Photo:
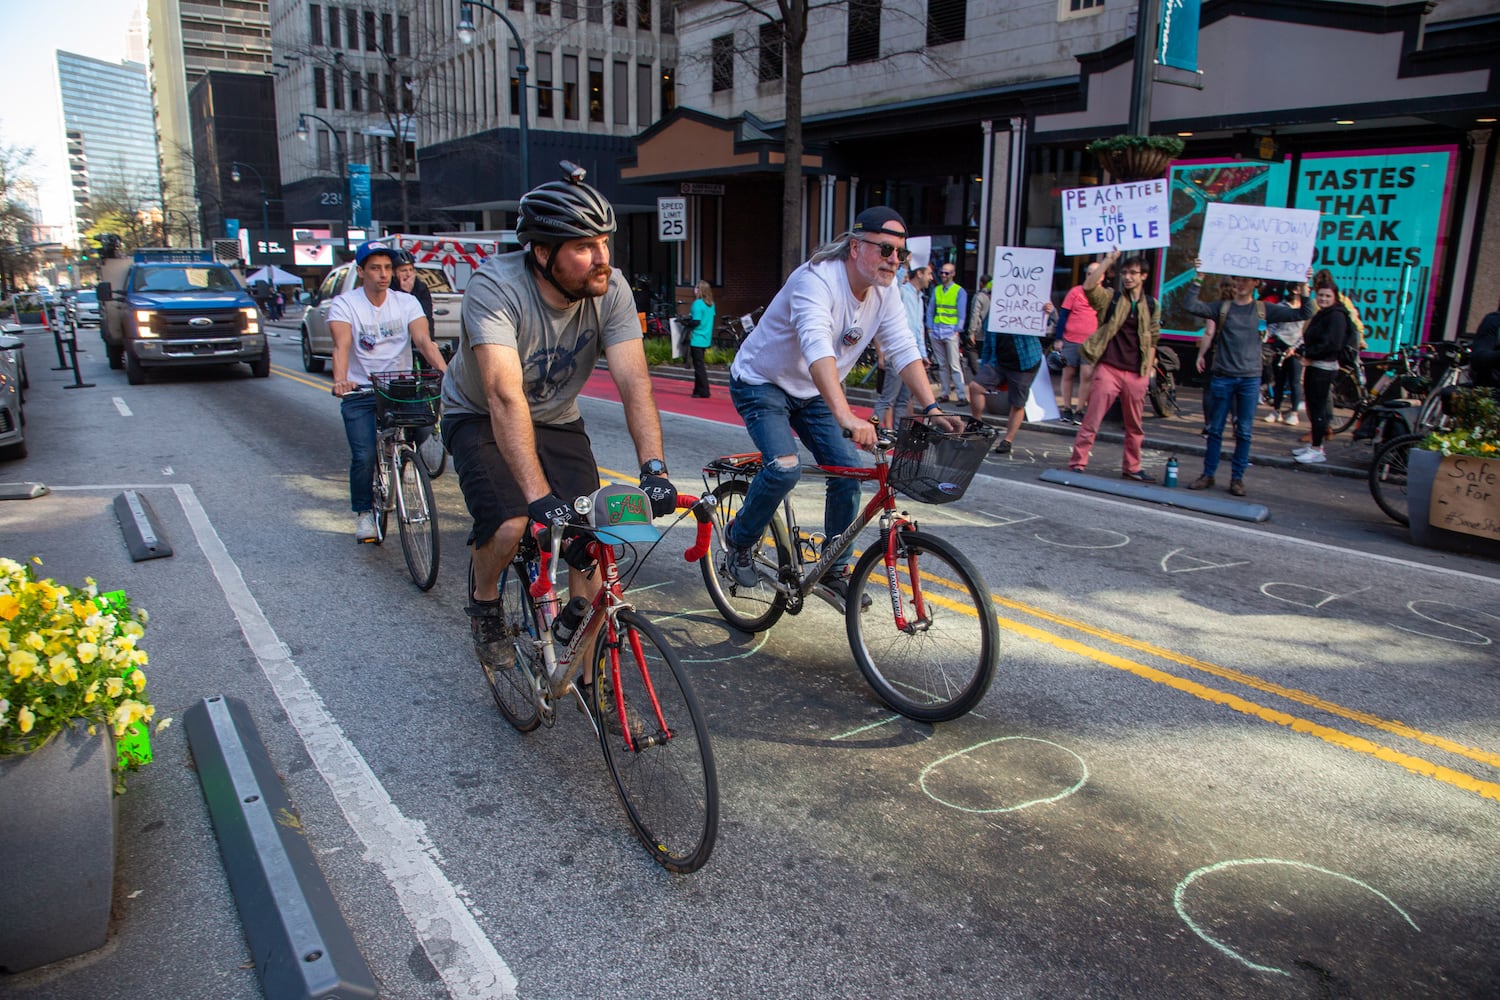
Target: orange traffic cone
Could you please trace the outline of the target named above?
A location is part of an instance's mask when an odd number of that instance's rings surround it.
[[[44,303],[41,310],[41,319],[43,330],[49,330],[50,326],[48,318],[48,306]]]

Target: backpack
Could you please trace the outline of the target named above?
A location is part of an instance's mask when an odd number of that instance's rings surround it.
[[[1361,361],[1362,336],[1351,321],[1346,324],[1346,333],[1345,340],[1338,357],[1341,367],[1354,369],[1359,372]]]
[[[1265,302],[1258,298],[1254,300],[1255,310],[1259,325],[1260,332],[1264,334],[1267,327],[1267,316]],[[1218,320],[1218,331],[1222,333],[1232,302],[1231,300],[1223,300],[1220,304]]]

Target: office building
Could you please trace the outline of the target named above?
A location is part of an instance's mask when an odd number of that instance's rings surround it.
[[[73,192],[73,219],[79,233],[86,229],[93,213],[106,208],[131,211],[149,211],[161,207],[161,187],[151,101],[144,65],[131,62],[111,63],[59,50],[56,54],[68,162]]]

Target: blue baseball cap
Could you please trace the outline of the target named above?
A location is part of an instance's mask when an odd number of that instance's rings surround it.
[[[594,528],[600,541],[613,545],[638,542],[655,542],[660,536],[660,532],[652,523],[652,507],[648,496],[639,488],[622,484],[603,486],[592,495],[593,504],[589,517],[589,525]]]
[[[385,254],[394,266],[399,262],[399,254],[398,249],[381,240],[369,240],[360,245],[356,251],[355,258],[356,265],[362,267],[368,258],[375,254]]]

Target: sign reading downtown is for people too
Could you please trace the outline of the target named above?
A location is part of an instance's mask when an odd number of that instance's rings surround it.
[[[1306,280],[1309,264],[1313,257],[1318,233],[1319,212],[1244,204],[1209,203],[1206,208],[1199,251],[1201,273],[1262,278],[1296,284]]]
[[[1064,252],[1068,255],[1106,253],[1114,249],[1125,251],[1162,247],[1170,245],[1169,204],[1169,188],[1165,177],[1138,182],[1069,189],[1063,191]]]

